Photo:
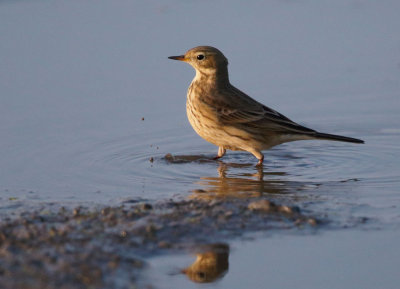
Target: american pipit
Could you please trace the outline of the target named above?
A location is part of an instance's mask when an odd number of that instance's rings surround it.
[[[189,121],[196,132],[203,138],[219,147],[216,159],[221,158],[225,154],[227,149],[251,152],[259,160],[258,165],[263,164],[264,156],[261,151],[286,142],[301,140],[309,140],[313,139],[328,140],[356,143],[364,143],[363,140],[337,135],[321,133],[298,124],[276,111],[256,101],[230,84],[228,74],[228,60],[218,49],[208,46],[199,46],[188,50],[184,55],[168,57],[172,59],[187,62],[196,69],[196,75],[189,87],[187,94],[187,114]]]

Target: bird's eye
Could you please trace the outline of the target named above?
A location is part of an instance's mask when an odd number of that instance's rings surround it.
[[[204,59],[204,55],[200,54],[198,55],[197,56],[198,61],[199,60],[203,60]]]

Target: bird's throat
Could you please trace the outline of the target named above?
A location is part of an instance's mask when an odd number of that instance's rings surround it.
[[[213,89],[226,88],[229,84],[229,78],[227,69],[209,69],[197,70],[196,68],[196,75],[192,82],[192,83],[196,83],[199,86],[203,86],[205,90],[206,89],[208,88]]]

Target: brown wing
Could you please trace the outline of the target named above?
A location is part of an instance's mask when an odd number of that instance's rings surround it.
[[[213,105],[221,122],[226,125],[241,124],[253,127],[257,127],[260,131],[265,130],[270,130],[278,132],[309,134],[315,133],[315,131],[300,125],[290,120],[289,118],[270,108],[261,104],[234,87],[232,85],[230,89],[222,92],[224,94],[219,96],[217,101],[213,100]]]

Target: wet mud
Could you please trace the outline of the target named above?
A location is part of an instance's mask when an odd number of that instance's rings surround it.
[[[177,201],[167,200],[155,203],[146,203],[130,200],[117,207],[89,208],[84,207],[34,210],[26,212],[15,218],[2,220],[0,226],[0,288],[142,288],[138,282],[141,273],[146,266],[146,257],[196,248],[197,260],[190,266],[182,269],[181,273],[187,275],[189,279],[195,282],[210,282],[222,276],[228,269],[229,246],[223,242],[250,232],[266,230],[287,230],[295,228],[315,228],[326,222],[302,212],[300,208],[276,203],[263,197],[249,198],[204,198],[205,192],[197,192],[203,197]],[[151,283],[145,288],[152,288]]]

